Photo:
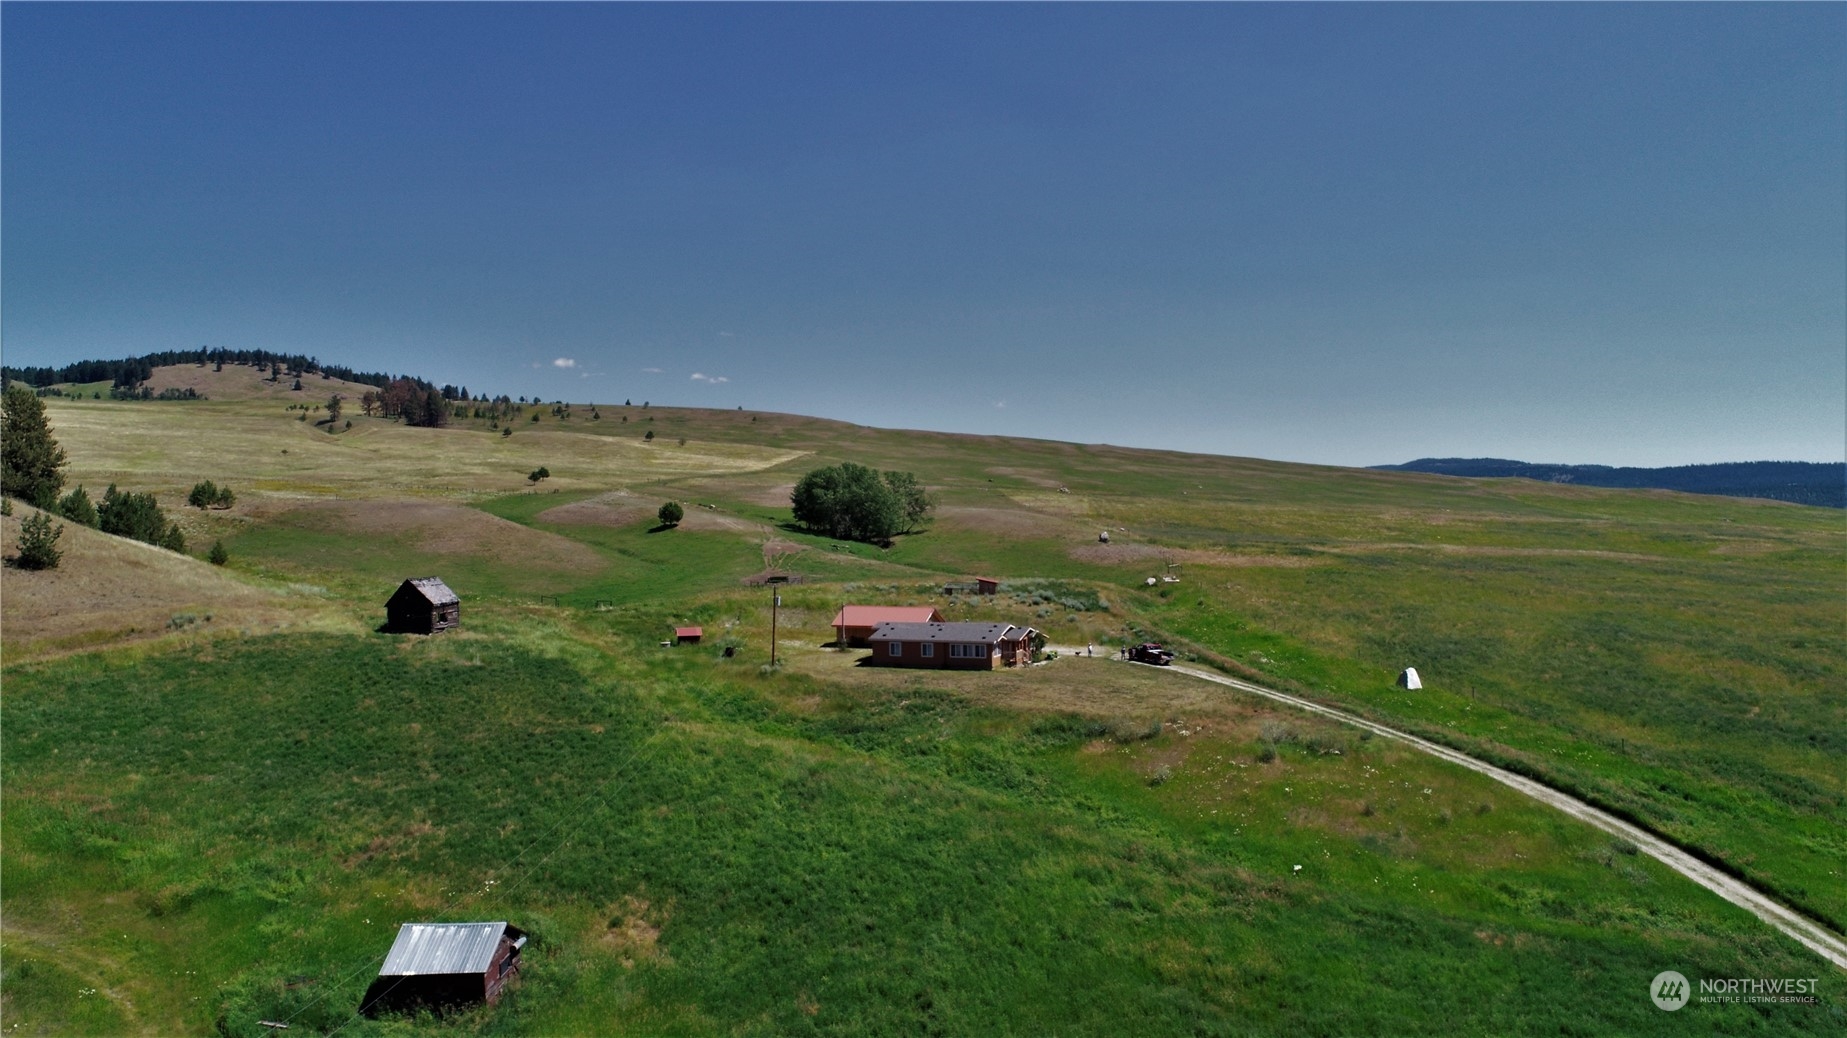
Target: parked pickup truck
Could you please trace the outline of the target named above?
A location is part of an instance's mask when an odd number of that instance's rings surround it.
[[[1147,642],[1128,648],[1126,657],[1131,661],[1144,663],[1159,666],[1169,665],[1174,658],[1174,653],[1165,649],[1158,643]]]

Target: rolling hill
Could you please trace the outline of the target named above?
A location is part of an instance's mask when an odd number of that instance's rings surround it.
[[[1420,472],[1474,478],[1519,478],[1613,488],[1651,488],[1693,493],[1771,499],[1806,505],[1847,508],[1847,464],[1774,461],[1710,464],[1654,468],[1537,464],[1501,459],[1424,458],[1400,465],[1374,466],[1380,470]]]
[[[1086,657],[986,675],[870,669],[826,645],[839,604],[931,602],[953,618],[1031,623],[1065,646],[1162,639],[1196,663],[1314,699],[1500,763],[1630,818],[1834,928],[1847,919],[1847,651],[1839,636],[1841,513],[1760,500],[1324,467],[1046,441],[883,430],[787,414],[575,404],[413,429],[377,416],[325,427],[251,368],[228,365],[199,401],[46,400],[74,483],[154,491],[196,544],[225,541],[230,573],[162,552],[156,570],[86,530],[59,571],[4,574],[5,726],[0,726],[6,1017],[24,1033],[265,1033],[264,1019],[313,1033],[770,1034],[1732,1033],[1838,1031],[1843,977],[1785,936],[1605,835],[1471,773],[1337,724],[1155,669]],[[445,1019],[364,1020],[354,1012],[400,921],[509,918],[534,934],[525,977],[500,1006]],[[790,520],[788,488],[811,468],[846,460],[918,474],[937,502],[932,520],[888,549],[815,537]],[[1653,1006],[1647,982],[1670,967],[1690,977],[1821,977],[1815,1004]],[[398,580],[439,574],[463,596],[463,630],[429,639],[373,632]],[[230,512],[184,509],[185,488],[205,477],[237,490]],[[744,583],[771,565],[802,580],[782,589],[772,667],[770,592]],[[1001,579],[998,596],[944,595],[944,584],[978,573]],[[656,531],[653,510],[670,498],[688,506],[681,528]],[[662,648],[672,626],[703,625],[705,645]],[[121,607],[74,608],[116,585]],[[1392,682],[1405,665],[1425,675],[1416,693]]]

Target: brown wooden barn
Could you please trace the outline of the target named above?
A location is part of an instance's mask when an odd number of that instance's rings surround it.
[[[459,597],[439,577],[406,579],[386,603],[387,619],[385,630],[389,632],[432,634],[459,626]]]
[[[517,976],[528,935],[505,921],[464,923],[403,923],[379,973],[362,1000],[361,1011],[367,1015],[429,1008],[433,1011],[497,1002],[506,984]]]
[[[1035,629],[1005,623],[958,622],[954,623],[886,623],[879,625],[868,641],[874,652],[865,662],[877,666],[956,669],[993,669],[997,666],[1013,666],[1031,663]]]

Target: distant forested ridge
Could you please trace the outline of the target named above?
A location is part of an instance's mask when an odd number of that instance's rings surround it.
[[[200,348],[193,350],[170,350],[116,360],[87,360],[60,367],[28,367],[0,366],[0,376],[5,382],[20,381],[39,388],[61,383],[92,383],[108,380],[117,388],[133,388],[150,378],[155,367],[189,364],[220,366],[230,364],[277,369],[291,377],[306,374],[322,374],[347,381],[386,388],[395,378],[387,373],[359,372],[345,366],[324,364],[312,356],[279,353],[261,349]],[[426,380],[397,375],[425,389],[436,388]]]
[[[1611,488],[1648,488],[1727,496],[1765,498],[1807,505],[1847,508],[1847,463],[1825,463],[1769,461],[1707,464],[1657,468],[1540,464],[1502,459],[1423,458],[1406,464],[1374,466],[1378,470],[1408,471],[1467,477],[1510,477]]]

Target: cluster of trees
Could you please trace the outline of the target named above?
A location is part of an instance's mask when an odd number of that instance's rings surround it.
[[[111,400],[203,400],[209,398],[190,387],[182,389],[171,387],[161,390],[157,395],[150,387],[144,386],[137,387],[119,385],[112,387],[110,393]]]
[[[97,508],[98,524],[102,532],[138,540],[177,552],[185,552],[185,539],[178,525],[169,520],[151,493],[121,492],[111,483]]]
[[[188,497],[188,505],[199,508],[227,509],[235,505],[235,494],[228,485],[221,487],[217,486],[210,480],[205,480],[195,484]]]
[[[407,378],[401,378],[390,381],[378,392],[369,391],[361,396],[362,411],[369,416],[376,413],[385,417],[401,419],[405,425],[435,428],[447,425],[451,415],[451,405],[444,397],[441,391],[427,383]]]
[[[71,521],[98,528],[103,532],[135,539],[183,553],[186,540],[178,526],[169,520],[151,493],[122,492],[111,483],[100,503],[93,503],[81,485],[60,499],[67,456],[52,435],[41,400],[28,388],[11,384],[0,398],[0,494],[30,503],[41,511],[22,523],[20,553],[15,562],[23,568],[53,568],[63,554],[55,547],[64,527],[52,525],[49,514],[54,512]],[[221,493],[228,504],[230,492],[212,489],[215,503]],[[195,494],[212,485],[208,482],[194,488]]]
[[[911,472],[882,472],[850,462],[811,471],[798,482],[791,496],[794,519],[810,529],[837,539],[882,542],[897,534],[913,531],[933,507],[922,485]]]

